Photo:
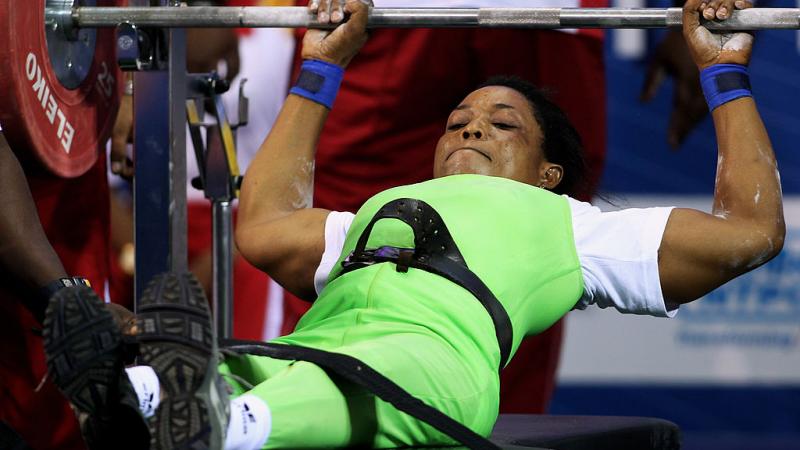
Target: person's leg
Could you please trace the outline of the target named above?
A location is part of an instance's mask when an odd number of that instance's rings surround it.
[[[224,449],[241,450],[259,448],[328,448],[371,443],[376,432],[375,401],[372,395],[333,376],[311,363],[280,360],[246,355],[241,357],[229,357],[220,366],[220,374],[232,387],[232,399]],[[126,371],[137,388],[143,413],[148,412],[145,399],[154,391],[161,390],[158,373],[148,366],[138,366]],[[267,375],[267,380],[254,387],[249,385],[249,380]]]
[[[329,374],[314,364],[300,361],[296,362],[286,361],[285,368],[245,393],[241,398],[245,396],[254,396],[267,404],[271,415],[271,430],[263,448],[327,448],[369,444],[376,431],[375,400],[372,395]],[[270,358],[259,358],[263,364],[270,365]]]
[[[219,367],[219,372],[232,388],[231,412],[226,431],[225,448],[229,450],[260,448],[326,448],[358,445],[383,448],[411,445],[453,444],[452,440],[423,423],[399,411],[364,389],[309,362],[284,360],[252,355],[228,356]],[[429,337],[388,336],[376,342],[339,348],[340,352],[374,359],[374,351],[381,349],[385,356],[392,352],[393,357],[376,362],[375,366],[426,403],[453,417],[479,433],[488,434],[496,414],[496,382],[487,377],[484,387],[476,389],[474,382],[466,379],[459,357],[442,346],[432,344]],[[161,390],[159,379],[169,377],[161,370],[155,371],[146,365],[127,370],[141,401],[142,413],[152,412],[148,397]],[[445,372],[434,374],[425,367],[424,361],[438,364]],[[408,360],[411,355],[418,359],[417,364]],[[403,347],[401,351],[392,351],[396,346]],[[181,425],[174,431],[181,434]]]
[[[49,325],[48,335],[75,336],[67,341],[76,345],[48,346],[48,356],[55,368],[61,355],[71,360],[82,354],[79,343],[92,343],[84,363],[68,367],[76,374],[101,374],[102,393],[112,392],[113,382],[130,392],[131,380],[142,406],[154,408],[151,399],[160,397],[160,404],[149,422],[152,438],[158,448],[204,448],[240,450],[256,446],[277,447],[330,447],[359,444],[385,448],[407,445],[452,444],[451,440],[427,425],[404,414],[369,393],[310,363],[281,361],[251,356],[230,359],[218,369],[209,312],[198,283],[189,275],[164,274],[152,281],[140,302],[139,328],[143,354],[141,361],[151,367],[123,371],[120,362],[122,358],[115,345],[113,320],[97,312],[104,309],[100,302],[60,302],[81,307],[68,309],[64,323],[105,324],[87,335],[82,328],[67,335],[57,326]],[[301,336],[282,337],[283,343],[305,344],[335,341],[341,343],[346,333],[348,345],[329,350],[359,358],[421,400],[483,435],[489,434],[497,413],[497,374],[492,367],[484,367],[470,354],[458,353],[438,337],[419,332],[393,333],[391,323],[375,323],[315,334],[308,342]],[[112,404],[111,395],[105,400],[90,395],[70,397],[76,405],[88,398],[86,409],[94,423],[107,424],[95,413]],[[231,380],[237,395],[227,409],[230,393],[222,380],[226,373],[261,383],[246,392],[244,384]],[[121,432],[116,440],[123,444],[133,441]],[[134,416],[109,424],[113,426],[133,422]],[[93,305],[88,316],[83,309],[86,304]]]
[[[236,391],[264,403],[270,412],[270,433],[264,448],[333,447],[359,445],[381,448],[415,445],[449,445],[452,440],[425,424],[403,413],[365,390],[312,363],[280,361],[260,356],[245,356],[226,360],[220,372],[232,372],[252,382],[262,379],[255,387],[246,391],[240,385]],[[392,333],[390,323],[348,328],[347,334],[348,345],[327,350],[348,355],[359,359],[419,399],[481,434],[488,435],[496,418],[497,410],[497,373],[491,368],[465,360],[467,355],[457,353],[438,338],[419,333]],[[300,336],[290,336],[277,340],[312,347]],[[379,328],[387,331],[377,333]]]
[[[234,354],[226,352],[225,359],[219,366],[219,372],[232,389],[232,396],[238,397],[262,382],[271,378],[286,368],[294,363],[294,361],[288,360],[282,360],[259,356]]]

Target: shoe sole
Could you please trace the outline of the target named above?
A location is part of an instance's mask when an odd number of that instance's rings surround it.
[[[109,438],[121,443],[124,448],[146,448],[149,437],[143,420],[139,414],[137,398],[129,381],[122,373],[124,366],[124,353],[122,336],[110,313],[91,288],[84,286],[78,286],[59,290],[50,301],[43,326],[43,336],[48,372],[55,384],[77,410],[89,416],[85,437],[92,448],[105,448]],[[127,430],[123,435],[118,434],[119,430]],[[139,420],[141,426],[137,428],[135,420]],[[121,421],[127,423],[122,427],[118,426]]]
[[[158,449],[222,450],[224,443],[224,427],[227,423],[227,396],[219,396],[215,384],[217,377],[217,355],[216,339],[206,298],[198,281],[190,274],[165,273],[157,276],[148,286],[138,304],[137,318],[141,356],[140,363],[153,367],[159,378],[161,389],[166,394],[150,422],[152,439],[151,448]],[[219,403],[225,405],[220,412]]]

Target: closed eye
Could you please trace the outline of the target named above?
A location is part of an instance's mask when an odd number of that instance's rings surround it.
[[[447,128],[448,131],[452,131],[457,130],[464,127],[465,125],[465,123],[456,123],[449,125]]]
[[[504,130],[509,130],[517,128],[516,126],[510,124],[498,122],[496,122],[492,125],[499,129]]]

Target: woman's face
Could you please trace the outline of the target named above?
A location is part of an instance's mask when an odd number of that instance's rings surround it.
[[[541,146],[544,137],[529,103],[523,95],[510,88],[499,86],[488,86],[472,92],[450,114],[445,132],[437,144],[434,163],[434,178],[457,174],[479,174],[503,177],[537,186],[546,185],[547,177],[554,175],[552,167],[562,168],[546,161]]]

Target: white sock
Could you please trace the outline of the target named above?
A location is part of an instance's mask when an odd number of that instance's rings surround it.
[[[271,431],[271,413],[269,408],[263,400],[251,394],[246,394],[232,400],[230,406],[230,415],[225,442],[225,450],[252,450],[262,448],[266,443]]]
[[[144,417],[148,418],[153,416],[160,401],[160,382],[153,368],[149,366],[135,366],[125,369],[128,377],[138,397],[140,410]]]

